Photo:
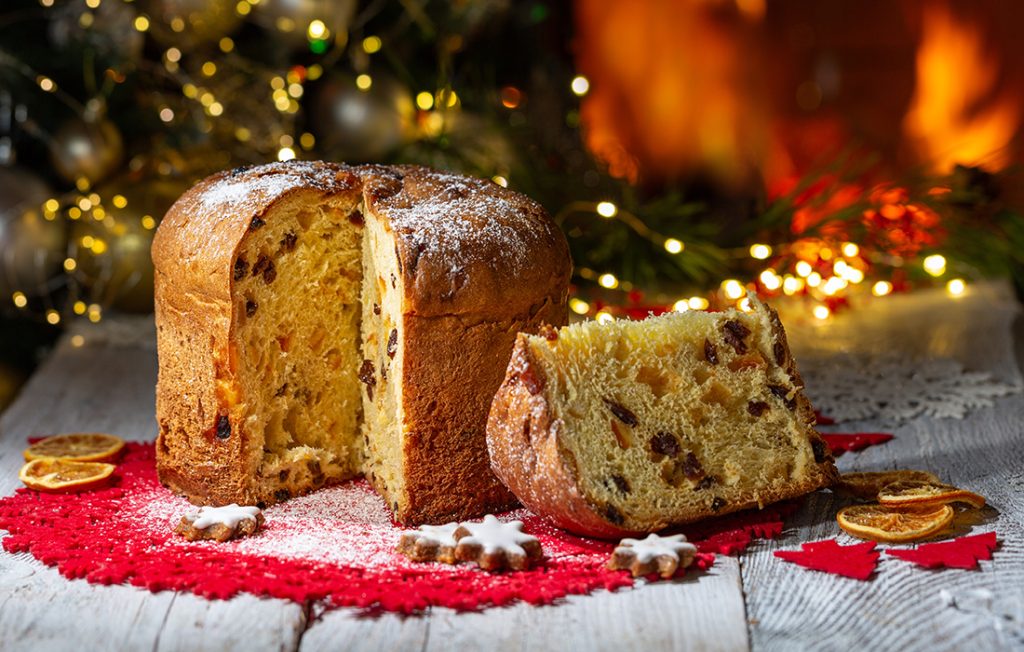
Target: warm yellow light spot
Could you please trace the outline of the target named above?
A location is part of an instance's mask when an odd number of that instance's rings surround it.
[[[107,248],[107,245],[105,241],[101,239],[96,239],[91,247],[91,251],[96,255],[100,255],[106,252]]]
[[[818,254],[821,260],[830,260],[833,256],[833,252],[829,247],[824,247],[819,250]]]
[[[357,88],[364,91],[368,90],[372,85],[372,79],[369,75],[364,73],[357,76],[355,81]]]
[[[826,280],[822,290],[826,295],[831,296],[843,289],[847,286],[847,282],[843,279],[839,277],[833,276]]]
[[[929,274],[935,277],[943,275],[946,270],[946,259],[941,254],[934,254],[926,257],[923,262],[923,269]]]
[[[508,180],[504,176],[498,175],[492,176],[492,181],[498,185],[504,187],[508,187]]]
[[[224,109],[222,104],[215,101],[207,108],[207,112],[212,116],[216,117],[221,115],[223,113]]]
[[[803,277],[807,277],[812,273],[813,269],[809,263],[805,261],[800,261],[796,263],[795,270],[799,276]]]
[[[286,83],[286,79],[280,76],[276,76],[270,79],[270,84],[271,88],[275,90],[284,90]]]
[[[609,273],[605,273],[600,276],[598,280],[599,284],[603,287],[610,289],[618,287],[619,283],[618,279],[613,274]]]
[[[297,83],[293,83],[288,86],[288,95],[295,98],[301,98],[304,93],[304,88],[301,84]]]
[[[54,0],[40,0],[40,5],[44,7],[52,7],[54,4]]]
[[[664,247],[666,251],[672,254],[677,254],[681,253],[684,249],[684,243],[678,239],[672,238],[667,238],[664,243]]]
[[[872,292],[875,296],[879,296],[879,297],[887,295],[891,293],[893,289],[892,283],[883,280],[875,283],[872,288]]]
[[[323,71],[323,67],[319,64],[315,64],[308,67],[307,72],[307,79],[310,81],[314,81],[322,75]]]
[[[201,68],[202,74],[208,77],[211,77],[217,73],[217,67],[215,63],[211,61],[208,61],[203,64]]]
[[[813,310],[813,314],[816,318],[820,320],[824,320],[828,318],[831,313],[830,309],[824,305],[816,305]]]
[[[851,258],[856,257],[859,253],[859,248],[857,244],[851,242],[843,243],[841,250],[844,256]]]
[[[295,151],[289,147],[283,147],[279,149],[277,157],[279,161],[288,161],[294,159],[296,155]]]
[[[570,309],[574,312],[581,315],[587,314],[590,310],[590,306],[587,302],[577,298],[572,298],[569,303]]]
[[[690,309],[697,310],[706,310],[709,306],[709,302],[706,298],[697,296],[689,297],[688,304]]]
[[[368,54],[372,54],[378,52],[382,46],[382,40],[377,36],[372,35],[364,38],[362,42],[363,50]]]
[[[80,191],[88,190],[91,184],[88,178],[84,176],[81,176],[76,179],[75,184],[76,188]]]
[[[55,310],[48,310],[46,314],[46,319],[49,324],[54,325],[58,324],[60,321],[60,317],[59,313]]]
[[[86,0],[85,5],[91,9],[95,9],[99,7],[100,5],[100,0]]]
[[[205,91],[199,95],[199,101],[204,107],[208,107],[213,104],[216,100],[212,93]]]
[[[759,278],[762,285],[769,290],[778,290],[783,284],[782,278],[772,269],[766,269],[760,274]]]
[[[955,296],[960,296],[965,292],[966,284],[964,280],[959,278],[951,279],[947,284],[946,287],[950,295]]]
[[[42,90],[47,92],[51,92],[55,91],[57,87],[55,82],[51,79],[45,76],[39,76],[37,80],[39,86]]]
[[[92,210],[93,220],[102,221],[106,216],[106,211],[101,207],[98,206]]]
[[[93,205],[92,201],[87,197],[80,197],[77,202],[79,208],[83,211],[87,211],[91,209]]]
[[[324,38],[328,34],[328,30],[325,24],[322,20],[316,19],[309,23],[307,30],[307,35],[310,40],[318,40]]]
[[[156,226],[156,220],[150,215],[146,215],[141,218],[141,223],[144,228],[148,230],[153,230]]]
[[[74,313],[80,315],[85,313],[87,309],[87,305],[84,301],[78,300],[73,305],[73,309]]]
[[[279,145],[286,147],[292,147],[294,144],[294,140],[292,136],[288,134],[283,134],[279,139]]]
[[[609,201],[602,201],[597,204],[596,211],[599,215],[605,218],[612,218],[617,214],[618,210],[617,206],[613,203]]]
[[[813,272],[807,277],[806,284],[810,287],[817,287],[821,284],[822,280],[821,275],[817,272]]]
[[[574,77],[571,83],[571,89],[574,94],[578,96],[584,96],[589,91],[590,85],[589,81],[585,76],[579,75]]]
[[[182,92],[184,96],[190,99],[196,98],[198,94],[198,89],[195,85],[190,83],[187,83],[182,86]]]
[[[179,62],[181,58],[182,54],[180,50],[176,47],[172,47],[167,50],[165,54],[165,58],[169,61],[174,62]]]
[[[225,53],[228,53],[234,50],[235,45],[233,40],[229,37],[225,36],[219,40],[218,46],[221,51]]]
[[[241,16],[248,15],[251,11],[252,7],[249,3],[244,0],[242,0],[237,3],[235,8],[236,12]],[[294,28],[292,22],[292,29]],[[280,27],[280,24],[277,25]]]
[[[251,137],[251,133],[249,129],[244,127],[238,127],[235,131],[235,138],[241,142],[247,142]]]
[[[55,212],[60,208],[60,203],[54,198],[49,198],[44,204],[44,210],[51,212]]]
[[[163,107],[159,113],[159,117],[163,122],[168,123],[174,120],[174,113],[172,109],[168,107]]]
[[[417,94],[415,102],[418,108],[425,111],[430,110],[434,104],[434,98],[433,94],[426,91],[424,91]]]
[[[737,303],[737,307],[741,310],[745,312],[753,312],[753,306],[749,296],[743,298]]]
[[[735,300],[738,299],[744,295],[746,291],[742,284],[738,281],[734,279],[729,279],[724,281],[721,286],[727,298]]]
[[[89,308],[88,316],[89,320],[95,323],[101,321],[101,311],[100,307],[96,304],[92,304]]]
[[[149,19],[145,15],[141,15],[136,17],[134,21],[134,26],[136,30],[140,32],[144,32],[148,30],[150,25]]]
[[[94,22],[95,18],[93,14],[89,12],[85,12],[79,16],[79,25],[84,28],[88,28],[92,26]]]
[[[77,265],[76,261],[72,258],[66,258],[63,264],[64,269],[69,272],[76,270]]]
[[[847,272],[844,278],[851,283],[855,284],[859,284],[864,280],[865,276],[863,272],[859,269],[854,267],[850,267]]]
[[[75,335],[70,338],[70,342],[73,347],[78,348],[82,347],[85,342],[84,336],[80,335]]]
[[[614,317],[609,313],[605,311],[599,311],[595,316],[599,323],[609,323],[614,321]]]
[[[689,302],[685,299],[680,299],[673,304],[673,309],[677,312],[684,312],[690,309]]]
[[[784,279],[782,287],[783,291],[786,295],[792,295],[803,289],[804,283],[802,279],[787,275]]]
[[[840,259],[835,262],[833,266],[833,273],[838,276],[845,277],[845,275],[850,268],[846,261]]]
[[[764,260],[770,257],[772,253],[772,249],[769,245],[763,244],[753,244],[750,248],[749,252],[751,257],[760,260]]]
[[[73,220],[76,220],[80,218],[82,214],[82,212],[77,206],[73,206],[68,209],[68,217]]]
[[[24,308],[28,303],[26,295],[21,292],[14,292],[12,296],[12,300],[15,306],[19,308]]]
[[[172,30],[177,33],[180,33],[184,31],[186,26],[185,21],[183,18],[176,16],[170,22],[170,26]]]

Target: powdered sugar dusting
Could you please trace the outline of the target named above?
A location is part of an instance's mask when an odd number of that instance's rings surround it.
[[[334,181],[339,167],[316,162],[292,161],[285,163],[276,163],[250,168],[242,168],[229,172],[206,188],[197,198],[197,205],[202,212],[222,211],[232,213],[251,213],[259,206],[275,200],[287,192],[296,188],[311,186],[326,190]]]
[[[489,182],[432,170],[423,170],[416,173],[431,192],[426,196],[419,196],[413,204],[385,204],[385,211],[394,230],[404,235],[417,252],[443,256],[450,264],[453,275],[469,264],[492,258],[496,249],[504,263],[517,270],[530,263],[531,257],[541,243],[540,233],[551,228],[538,207],[527,211],[524,198],[496,186],[489,188]]]

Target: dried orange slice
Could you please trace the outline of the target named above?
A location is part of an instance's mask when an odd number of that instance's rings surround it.
[[[894,543],[909,542],[927,538],[943,530],[953,521],[954,511],[949,505],[940,505],[918,509],[904,509],[875,504],[850,505],[838,512],[837,520],[841,528],[851,535],[861,538]]]
[[[40,458],[27,463],[19,471],[19,478],[27,487],[40,491],[57,493],[64,492],[76,492],[94,489],[106,484],[116,467],[112,464],[105,463],[72,461],[49,458]]]
[[[878,494],[878,502],[883,505],[898,507],[920,507],[958,502],[967,504],[976,509],[982,509],[985,505],[985,498],[978,494],[950,485],[925,481],[900,481],[885,486]]]
[[[101,433],[72,433],[48,437],[37,442],[24,451],[24,457],[26,461],[32,461],[38,459],[51,458],[87,462],[107,462],[116,458],[123,449],[125,442],[120,438],[113,435]]]
[[[891,483],[906,481],[916,481],[940,483],[939,478],[930,472],[915,470],[896,470],[892,471],[844,473],[840,477],[838,488],[864,500],[875,500],[882,489]]]

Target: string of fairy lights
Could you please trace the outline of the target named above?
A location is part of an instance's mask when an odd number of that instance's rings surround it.
[[[732,305],[749,310],[748,295],[804,297],[811,313],[818,320],[827,320],[835,311],[834,299],[857,293],[885,297],[898,289],[890,279],[868,279],[872,268],[882,261],[892,267],[911,263],[873,260],[856,242],[830,243],[818,240],[812,248],[760,242],[727,252],[744,268],[758,270],[745,279],[729,277],[708,293],[665,300],[664,308],[677,311],[704,310]],[[81,271],[83,255],[94,261],[109,257],[113,239],[153,232],[160,218],[151,212],[127,213],[136,223],[128,227],[114,215],[129,209],[131,200],[123,192],[97,193],[92,180],[84,175],[74,180],[75,190],[46,199],[40,210],[46,221],[95,222],[103,229],[74,236],[61,267],[71,280]],[[231,103],[214,82],[226,72],[223,63],[210,59],[185,69],[186,47],[179,45],[164,46],[159,62],[168,78],[178,81],[187,109],[162,102],[153,107],[160,122],[168,126],[184,120],[197,120],[201,131],[210,133],[214,121],[231,114]],[[323,78],[331,63],[315,63],[294,66],[270,76],[262,90],[271,107],[284,119],[281,133],[276,134],[270,153],[280,161],[288,161],[315,150],[318,143],[314,132],[298,130],[296,117],[302,110],[307,84]],[[334,48],[356,48],[359,62],[353,82],[358,91],[369,92],[375,84],[367,59],[386,50],[384,38],[370,33],[351,43],[333,32],[327,21],[315,18],[304,25],[287,16],[280,16],[274,26],[283,33],[304,32],[310,53],[329,56]],[[594,215],[596,219],[616,222],[673,256],[687,256],[685,239],[653,230],[643,219],[609,199],[571,201],[556,214],[556,219],[572,214]],[[600,292],[620,297],[618,301],[587,300],[582,292],[569,300],[569,307],[575,314],[609,322],[620,314],[614,307],[637,288],[611,271],[581,266],[576,271],[578,280]],[[443,131],[447,112],[460,109],[461,99],[449,83],[440,88],[418,90],[412,96],[418,130],[431,137]],[[45,305],[44,319],[54,326],[73,314],[97,323],[104,318],[104,302],[99,296],[80,296],[74,283],[67,284],[73,290],[65,308]],[[947,262],[943,254],[933,253],[920,259],[921,268],[931,277],[944,280],[947,292],[953,297],[965,294],[968,285],[962,277],[947,278]],[[55,96],[81,114],[84,105],[63,91],[51,77],[22,64],[18,69],[44,92]],[[521,105],[525,93],[514,86],[504,86],[497,95],[502,106],[512,111]],[[105,1],[131,4],[131,0],[87,0],[78,22],[84,29],[92,26],[94,13]],[[591,81],[582,74],[569,79],[569,89],[581,102],[591,90]],[[141,35],[154,29],[156,18],[140,12],[130,24]],[[236,51],[236,42],[227,34],[216,40],[216,50],[228,58]],[[248,125],[238,124],[232,132],[237,143],[249,144],[256,136]],[[260,4],[260,0],[239,0],[233,8],[238,17],[246,17]],[[30,306],[30,292],[18,289],[10,297],[15,308],[25,310]],[[491,180],[504,187],[515,183],[507,171],[497,170]],[[179,34],[189,27],[181,17],[173,17],[166,27]],[[107,74],[114,84],[124,82],[124,76],[112,70]],[[44,9],[53,7],[56,0],[38,0]],[[155,168],[165,174],[171,166],[161,161]]]

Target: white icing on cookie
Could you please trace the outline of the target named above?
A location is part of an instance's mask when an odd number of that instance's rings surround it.
[[[417,537],[417,542],[421,542],[443,546],[453,547],[457,545],[454,537],[454,533],[459,526],[459,523],[450,523],[438,526],[424,525],[418,529],[404,532],[403,534]]]
[[[693,544],[688,543],[684,535],[678,534],[663,537],[652,533],[642,540],[624,538],[615,550],[616,553],[629,551],[636,555],[638,563],[648,563],[661,556],[669,556],[684,561],[696,554],[697,550]]]
[[[494,515],[488,514],[484,518],[482,523],[464,523],[460,525],[471,534],[460,539],[458,543],[474,544],[481,545],[485,553],[492,553],[503,551],[509,554],[525,556],[527,554],[520,544],[537,541],[536,537],[522,532],[523,522],[518,520],[507,522],[501,522]]]
[[[235,503],[220,507],[203,507],[188,516],[192,521],[193,528],[204,529],[219,523],[233,529],[243,520],[256,520],[261,511],[257,506],[240,506]]]

